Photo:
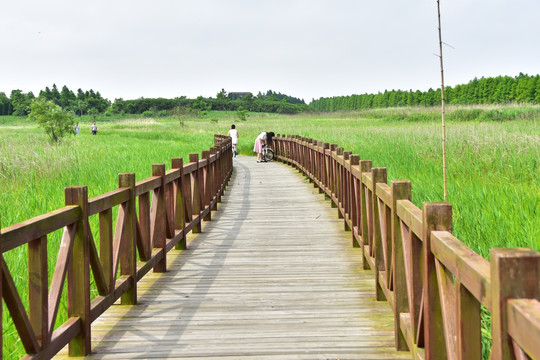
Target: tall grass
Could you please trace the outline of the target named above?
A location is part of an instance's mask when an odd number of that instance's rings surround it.
[[[400,109],[382,109],[351,113],[309,114],[286,116],[271,114],[251,114],[247,121],[238,121],[233,113],[210,112],[206,119],[182,118],[183,126],[174,118],[127,118],[98,121],[99,131],[97,137],[90,134],[90,119],[80,119],[81,135],[67,139],[59,145],[50,145],[43,131],[30,122],[0,118],[0,212],[2,228],[56,209],[64,205],[63,187],[74,185],[88,185],[89,198],[115,189],[118,184],[118,172],[135,172],[137,181],[149,177],[153,163],[166,163],[168,169],[172,157],[184,157],[212,146],[214,133],[226,134],[233,122],[239,131],[239,152],[251,156],[254,138],[262,131],[299,135],[338,144],[378,166],[387,167],[389,179],[409,179],[412,183],[412,200],[419,208],[424,201],[442,201],[442,167],[440,130],[438,108]],[[448,199],[453,207],[454,235],[487,259],[490,248],[527,246],[540,250],[540,220],[539,211],[540,179],[538,170],[540,155],[539,107],[517,108],[450,107],[448,129]],[[26,249],[22,248],[6,253],[6,259],[25,300],[26,296]],[[5,308],[4,311],[4,358],[21,357],[23,350]],[[54,269],[60,236],[59,232],[49,238],[49,269]],[[485,121],[481,115],[491,111],[500,111],[506,114],[517,114],[512,121]],[[91,223],[94,232],[96,228],[95,219]]]

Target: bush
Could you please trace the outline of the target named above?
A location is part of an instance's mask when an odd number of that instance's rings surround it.
[[[29,119],[37,122],[39,126],[43,128],[52,142],[57,142],[66,135],[74,134],[73,126],[74,124],[74,118],[72,114],[64,110],[53,102],[42,99],[35,99],[31,105]]]
[[[168,111],[166,110],[160,110],[157,115],[159,117],[167,117],[168,115]]]
[[[249,116],[248,111],[249,110],[244,109],[241,107],[237,110],[236,114],[239,120],[242,121],[246,121],[248,116]]]
[[[148,110],[146,112],[145,110],[142,114],[143,117],[153,117],[154,115],[154,113],[152,111]]]

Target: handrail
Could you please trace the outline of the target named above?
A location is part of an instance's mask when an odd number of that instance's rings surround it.
[[[18,224],[2,229],[0,233],[0,272],[2,283],[0,294],[4,300],[29,358],[49,359],[69,343],[69,356],[85,356],[91,352],[91,323],[120,298],[122,304],[137,304],[137,282],[152,269],[156,272],[166,272],[166,255],[171,248],[186,249],[186,233],[200,232],[202,221],[211,220],[211,211],[216,209],[232,172],[232,143],[228,136],[214,135],[215,146],[203,153],[199,161],[199,154],[190,154],[190,162],[184,166],[182,158],[172,159],[172,169],[166,172],[164,164],[152,165],[152,177],[135,183],[134,173],[119,174],[119,188],[88,200],[87,186],[69,187],[65,190],[65,207]],[[3,254],[28,243],[29,282],[28,311],[26,310]],[[47,236],[60,229],[64,230],[49,291],[47,259]],[[54,330],[64,285],[67,277],[68,319]],[[98,216],[99,227],[98,236],[94,239],[89,220],[90,216]],[[99,296],[90,299],[91,271]],[[118,208],[116,223],[113,227],[113,208]],[[138,214],[135,204],[138,200]]]
[[[485,260],[452,235],[452,209],[449,203],[424,203],[421,210],[411,202],[411,185],[409,180],[387,181],[386,168],[373,168],[370,160],[364,160],[337,145],[299,136],[278,134],[274,139],[276,158],[297,168],[304,173],[319,191],[326,194],[344,222],[345,229],[351,230],[353,246],[362,248],[364,269],[373,269],[375,279],[377,300],[387,300],[394,311],[396,349],[410,351],[415,359],[482,359],[481,313],[483,305],[492,315],[492,343],[491,359],[540,358],[540,253],[530,249],[492,249],[490,261]]]

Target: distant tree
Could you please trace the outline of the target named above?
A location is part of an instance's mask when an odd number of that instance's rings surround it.
[[[227,92],[222,88],[220,92],[217,93],[216,97],[216,101],[220,110],[224,110],[226,109],[226,105],[228,100],[227,96]]]
[[[23,116],[28,115],[32,101],[35,97],[33,93],[31,92],[25,94],[20,90],[12,90],[10,95],[10,99],[12,106],[13,110],[12,114],[16,116]]]
[[[73,134],[73,128],[74,120],[72,114],[64,110],[53,102],[38,98],[33,101],[31,105],[31,110],[29,116],[30,119],[37,122],[39,126],[43,128],[52,142],[56,143],[62,138],[67,135]]]
[[[60,93],[57,88],[56,84],[53,84],[52,91],[51,89],[50,99],[47,99],[53,101],[56,105],[60,105],[60,97],[61,99]]]
[[[201,96],[199,96],[193,103],[191,108],[197,111],[198,111],[199,116],[204,117],[206,116],[211,109],[211,104],[205,99]]]
[[[0,92],[0,115],[11,115],[12,111],[11,101],[10,100],[6,95],[4,92]]]
[[[64,109],[69,109],[72,102],[72,101],[76,100],[76,98],[75,94],[64,85],[60,93],[60,103],[59,105]]]
[[[70,109],[80,116],[87,112],[88,107],[88,103],[85,101],[81,99],[76,98],[70,102]]]
[[[97,119],[97,116],[99,112],[98,111],[96,108],[90,108],[87,112],[87,114],[91,116],[94,121]]]
[[[278,101],[278,100],[277,96],[273,93],[272,93],[270,89],[270,95],[266,97],[265,101]]]

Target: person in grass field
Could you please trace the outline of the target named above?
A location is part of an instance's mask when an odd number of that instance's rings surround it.
[[[234,123],[233,125],[232,123],[231,128],[226,135],[232,138],[232,147],[234,155],[235,158],[238,154],[237,147],[238,141],[238,137],[239,137],[237,129],[236,129]]]
[[[97,127],[95,120],[91,126],[92,135],[97,135],[98,128]]]

